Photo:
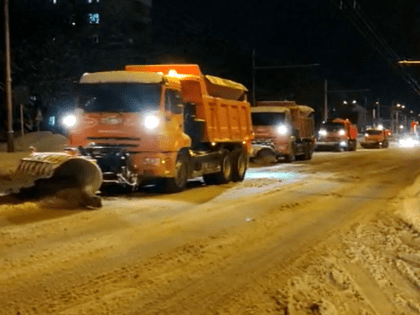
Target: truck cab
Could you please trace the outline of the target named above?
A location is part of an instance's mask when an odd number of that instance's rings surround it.
[[[391,133],[390,130],[381,128],[368,128],[365,133],[363,139],[360,144],[364,148],[387,148],[389,145],[389,138]]]
[[[285,162],[290,162],[296,159],[307,160],[311,159],[314,148],[314,121],[313,116],[314,110],[307,106],[297,104],[293,101],[261,101],[251,108],[252,123],[254,128],[255,138],[252,144],[253,150],[251,157],[256,160],[260,159],[268,155],[276,159],[284,158]]]
[[[326,150],[330,149],[337,151],[355,151],[357,147],[357,127],[354,125],[347,119],[333,118],[335,119],[329,119],[323,122],[320,127],[318,131],[316,146],[316,150]]]

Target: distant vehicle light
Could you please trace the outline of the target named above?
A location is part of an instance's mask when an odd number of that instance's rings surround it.
[[[321,129],[320,131],[319,129],[319,135],[322,136],[326,136],[327,135],[327,131],[325,129]]]
[[[68,115],[63,117],[62,122],[66,127],[72,127],[76,124],[77,120],[76,116],[74,114],[70,114]]]
[[[343,129],[339,130],[339,135],[343,135],[341,136],[345,135],[345,131],[346,130]]]
[[[342,147],[346,147],[347,146],[347,142],[346,141],[342,141],[338,144]]]
[[[378,125],[378,127],[376,127],[380,130],[383,130],[384,126],[383,128],[383,125]]]
[[[279,127],[278,125],[277,132],[281,135],[286,135],[288,132],[288,128],[286,126],[282,125],[280,125]]]
[[[413,138],[409,137],[398,140],[400,141],[399,142],[399,145],[402,147],[410,148],[415,146],[419,144],[419,141]]]
[[[147,129],[152,130],[157,128],[160,124],[160,118],[154,115],[147,115],[144,120],[144,124]]]

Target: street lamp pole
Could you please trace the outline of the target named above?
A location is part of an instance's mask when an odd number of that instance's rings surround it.
[[[12,113],[12,98],[11,79],[10,43],[9,18],[9,8],[8,4],[9,0],[4,0],[4,25],[5,47],[5,90],[7,113],[7,152],[14,152],[13,118]]]
[[[328,118],[328,83],[327,79],[325,79],[324,86],[324,120],[325,122]]]
[[[255,50],[253,50],[252,55],[252,105],[255,106],[256,99],[255,82],[255,74],[256,70],[255,63]]]

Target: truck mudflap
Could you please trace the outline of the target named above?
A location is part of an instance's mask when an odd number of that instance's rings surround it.
[[[8,193],[17,193],[23,188],[35,187],[40,183],[42,183],[39,188],[44,190],[47,193],[54,193],[63,189],[74,188],[79,189],[88,195],[94,196],[98,191],[102,184],[102,173],[95,161],[90,159],[65,153],[49,152],[35,152],[26,158],[21,159],[11,182],[8,188]]]

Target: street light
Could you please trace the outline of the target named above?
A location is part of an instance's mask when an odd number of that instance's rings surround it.
[[[398,64],[407,65],[413,65],[420,64],[420,61],[418,60],[402,60],[398,61]]]

